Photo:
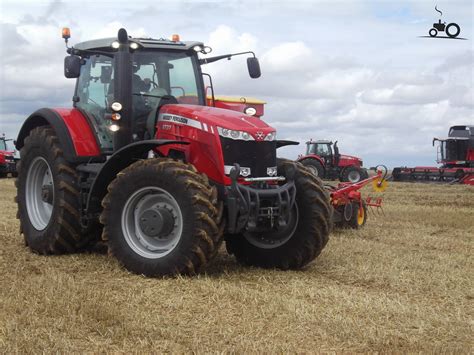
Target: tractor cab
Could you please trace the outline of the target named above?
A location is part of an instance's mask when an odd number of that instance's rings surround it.
[[[452,126],[449,131],[449,137],[443,139],[435,138],[433,140],[433,146],[436,142],[440,142],[437,148],[437,162],[442,164],[447,167],[462,166],[469,166],[474,165],[474,126]]]
[[[168,104],[207,105],[206,90],[201,69],[201,65],[243,54],[253,54],[247,61],[250,76],[255,79],[261,75],[258,61],[253,52],[238,53],[202,59],[198,59],[198,53],[207,54],[212,50],[200,42],[182,42],[176,34],[172,39],[130,38],[124,30],[117,38],[98,39],[80,43],[67,49],[70,56],[65,58],[65,76],[69,78],[78,78],[74,98],[74,107],[87,117],[97,133],[97,139],[103,153],[111,153],[132,142],[154,138],[158,116],[161,107]],[[216,102],[211,80],[211,103]],[[67,31],[63,36],[67,42],[70,35]]]
[[[309,142],[306,142],[307,148],[306,155],[316,155],[320,157],[325,161],[325,165],[337,165],[340,157],[339,150],[337,145],[337,141],[333,143],[332,141],[324,140],[320,140],[314,141],[310,140]]]

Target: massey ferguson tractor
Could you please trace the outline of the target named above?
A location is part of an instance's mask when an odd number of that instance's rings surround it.
[[[224,238],[227,250],[241,263],[267,268],[300,269],[318,256],[326,244],[332,223],[332,209],[327,192],[319,180],[300,164],[277,158],[277,148],[295,143],[277,139],[275,129],[252,115],[207,105],[202,69],[207,64],[245,54],[250,78],[260,77],[259,62],[252,52],[205,57],[211,50],[199,42],[183,42],[175,35],[172,40],[129,37],[125,29],[120,29],[117,37],[87,41],[68,48],[69,30],[63,29],[68,55],[64,60],[65,77],[77,79],[72,108],[42,108],[30,115],[21,128],[16,144],[21,153],[17,183],[18,216],[26,243],[32,251],[42,254],[59,254],[80,251],[101,237],[112,255],[131,272],[152,276],[194,274],[203,268],[216,254]]]
[[[9,172],[13,176],[17,175],[16,165],[15,152],[8,150],[7,142],[12,140],[10,139],[6,139],[5,134],[0,137],[0,178],[4,178],[8,176]]]
[[[474,126],[460,125],[450,127],[447,138],[442,139],[436,138],[433,139],[433,147],[438,141],[437,153],[438,151],[437,163],[441,164],[441,167],[434,167],[420,166],[411,168],[409,167],[398,167],[393,169],[392,176],[394,181],[431,182],[459,183],[463,184],[474,185]]]
[[[355,183],[368,178],[367,170],[363,166],[362,159],[352,156],[340,154],[337,142],[333,142],[325,140],[311,140],[306,143],[307,149],[305,155],[300,155],[297,161],[305,165],[314,175],[323,179],[334,180],[338,179],[341,181]]]

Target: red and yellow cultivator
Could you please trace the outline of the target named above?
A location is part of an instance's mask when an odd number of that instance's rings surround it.
[[[347,227],[357,229],[361,227],[366,223],[368,208],[373,211],[381,211],[383,214],[382,203],[382,197],[375,198],[370,196],[363,198],[360,189],[371,183],[375,192],[379,193],[384,192],[388,185],[386,178],[387,172],[387,167],[379,165],[376,169],[376,175],[355,183],[344,182],[340,183],[336,186],[324,185],[330,192],[331,203],[334,208],[334,214],[333,219],[335,226],[342,227]]]

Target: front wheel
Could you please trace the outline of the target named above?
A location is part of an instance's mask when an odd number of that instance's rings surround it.
[[[355,166],[351,166],[344,169],[341,176],[341,181],[345,182],[356,183],[362,180],[364,175],[363,171],[364,170]]]
[[[327,192],[322,186],[320,180],[314,176],[302,165],[286,160],[278,160],[278,175],[284,175],[285,167],[289,164],[295,164],[296,168],[295,184],[296,188],[296,200],[287,226],[281,230],[261,232],[245,232],[241,234],[226,236],[226,246],[229,253],[234,254],[239,263],[266,268],[299,269],[306,265],[319,255],[327,243],[332,225],[332,210]]]
[[[210,186],[207,177],[196,172],[194,166],[167,159],[160,158],[139,161],[124,169],[108,187],[108,193],[102,203],[104,208],[100,219],[104,227],[103,239],[108,240],[109,252],[116,257],[125,268],[135,273],[153,277],[160,276],[197,273],[215,254],[222,236],[221,217],[216,189]]]
[[[436,37],[438,32],[435,28],[431,28],[429,31],[430,38],[431,37]]]

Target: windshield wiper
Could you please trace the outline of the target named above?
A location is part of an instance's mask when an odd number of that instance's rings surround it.
[[[155,95],[143,93],[132,93],[132,95],[137,95],[150,97],[161,98],[164,96],[162,95]]]

